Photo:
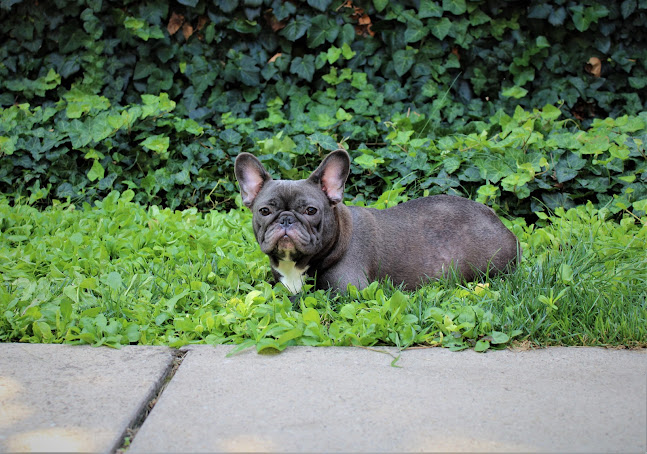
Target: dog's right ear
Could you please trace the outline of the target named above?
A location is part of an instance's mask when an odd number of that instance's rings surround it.
[[[345,183],[350,171],[350,158],[347,152],[341,148],[332,152],[326,156],[320,165],[310,176],[308,180],[318,185],[328,198],[333,205],[342,202]]]
[[[240,153],[235,160],[235,174],[239,184],[243,203],[250,209],[254,201],[264,184],[272,178],[258,159],[250,153]]]

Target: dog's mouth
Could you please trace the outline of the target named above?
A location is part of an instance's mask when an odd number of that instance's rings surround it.
[[[299,241],[296,233],[293,228],[287,229],[278,226],[267,230],[263,239],[266,246],[272,249],[279,248],[296,248]]]
[[[306,253],[310,243],[311,237],[305,229],[299,228],[293,225],[287,228],[276,224],[265,233],[262,249],[266,254],[272,254],[280,257],[300,255]]]
[[[283,235],[279,237],[277,241],[276,240],[276,245],[277,249],[281,250],[290,251],[296,250],[296,246],[295,242],[288,233],[286,230]]]
[[[304,255],[304,247],[299,241],[299,233],[294,233],[289,229],[282,232],[277,232],[270,243],[273,244],[268,254],[274,257],[278,260],[282,260],[297,261]]]

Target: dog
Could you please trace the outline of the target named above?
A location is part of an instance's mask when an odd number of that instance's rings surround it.
[[[242,201],[252,212],[253,230],[262,251],[269,256],[273,274],[293,295],[301,292],[306,276],[314,277],[316,289],[332,289],[344,293],[350,284],[361,290],[374,280],[388,279],[407,290],[412,290],[430,281],[457,273],[464,281],[471,281],[483,276],[513,271],[522,256],[517,238],[503,224],[490,207],[465,198],[448,195],[438,195],[415,199],[384,210],[344,205],[343,200],[344,188],[350,169],[350,156],[345,150],[339,149],[327,155],[316,170],[305,180],[274,180],[258,159],[250,153],[240,153],[235,160],[235,174],[240,187]]]

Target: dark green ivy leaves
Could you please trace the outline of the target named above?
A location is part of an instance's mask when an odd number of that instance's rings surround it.
[[[0,109],[0,190],[28,194],[30,201],[57,194],[93,200],[112,190],[135,189],[138,202],[207,207],[219,198],[231,204],[231,157],[243,150],[266,154],[289,178],[339,141],[351,149],[366,174],[355,183],[354,192],[368,198],[397,181],[405,185],[422,178],[418,190],[460,190],[492,199],[526,213],[532,200],[607,200],[626,189],[629,205],[643,192],[641,133],[623,131],[612,148],[597,142],[580,144],[585,165],[573,157],[572,133],[554,134],[555,146],[526,138],[533,133],[550,136],[559,120],[550,117],[556,109],[574,132],[586,131],[601,118],[637,117],[646,110],[644,26],[647,4],[634,0],[566,4],[562,1],[507,2],[505,6],[479,0],[370,1],[184,0],[170,4],[161,0],[117,6],[101,0],[41,2],[36,9],[28,2],[0,1]],[[464,155],[478,148],[482,154],[515,152],[510,144],[538,148],[528,155],[544,157],[552,166],[548,169],[531,160],[508,160],[505,167],[478,154],[471,163]],[[453,134],[479,134],[485,132],[495,142],[438,147],[458,154],[437,162],[431,146]],[[515,114],[517,108],[530,113],[554,105],[554,110],[512,128],[502,120]],[[597,71],[586,71],[592,56],[600,62]]]
[[[340,28],[333,19],[324,15],[318,15],[313,18],[310,26],[307,31],[307,40],[309,48],[315,48],[325,43],[326,42],[333,43],[339,34]]]
[[[311,24],[310,19],[306,16],[302,15],[298,15],[288,23],[283,30],[279,33],[290,41],[295,41],[304,36]]]
[[[290,68],[290,72],[295,74],[309,82],[311,82],[313,78],[315,71],[315,60],[313,55],[307,55],[303,57],[297,57],[293,59]]]

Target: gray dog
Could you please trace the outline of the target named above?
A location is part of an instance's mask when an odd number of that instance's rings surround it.
[[[441,195],[412,200],[384,210],[347,206],[342,203],[345,182],[349,174],[350,158],[346,151],[338,150],[329,154],[315,171],[305,181],[273,180],[259,160],[249,153],[241,153],[235,161],[235,174],[240,186],[243,203],[253,212],[253,229],[262,251],[269,256],[274,276],[294,294],[301,291],[305,275],[315,276],[317,288],[332,288],[345,293],[348,283],[362,289],[375,280],[390,278],[395,285],[403,284],[405,289],[412,289],[432,279],[446,276],[453,268],[464,280],[473,280],[482,274],[493,274],[514,269],[521,255],[517,239],[502,223],[489,207],[461,197]]]

